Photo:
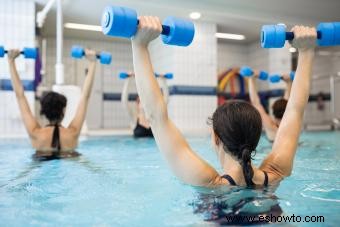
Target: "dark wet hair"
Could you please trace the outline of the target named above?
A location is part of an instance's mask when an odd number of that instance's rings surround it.
[[[61,94],[54,92],[48,92],[43,95],[43,96],[40,101],[41,105],[41,109],[40,114],[46,116],[46,117],[50,122],[54,122],[58,123],[61,122],[64,116],[64,108],[65,108],[67,104],[67,100],[65,96]]]
[[[273,105],[272,108],[274,117],[278,119],[282,119],[283,116],[286,109],[287,103],[289,101],[285,100],[287,99],[281,98],[277,100],[276,100]]]
[[[228,152],[238,160],[242,167],[245,180],[247,186],[253,186],[254,184],[252,180],[254,173],[251,164],[251,157],[257,146],[262,132],[262,121],[259,112],[249,103],[242,101],[231,101],[218,107],[211,118],[213,129],[218,140],[223,143],[224,150]]]

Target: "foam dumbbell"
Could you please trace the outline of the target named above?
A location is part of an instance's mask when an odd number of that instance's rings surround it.
[[[36,53],[38,53],[37,48],[29,48],[25,47],[20,53],[20,54],[24,55],[25,58],[30,59],[36,59],[38,54]],[[3,48],[5,47],[1,46],[0,47],[0,58],[5,57],[3,56],[9,52]]]
[[[71,56],[74,58],[81,59],[85,54],[84,48],[83,48],[80,46],[73,46],[71,50]],[[99,60],[101,64],[110,64],[112,59],[112,57],[110,53],[106,52],[99,52],[101,53],[96,55],[96,56]]]
[[[254,75],[254,71],[249,67],[247,66],[243,66],[242,68],[241,66],[240,72],[239,72],[241,76],[246,77],[252,77]],[[261,80],[267,80],[268,78],[268,73],[264,71],[260,71],[258,77]]]
[[[159,74],[155,73],[155,76],[158,77],[162,77],[166,79],[173,79],[173,73],[168,73],[161,75],[163,74]]]
[[[132,9],[124,7],[114,6],[109,6],[105,8],[103,13],[101,22],[102,30],[105,35],[126,38],[130,38],[136,34],[139,22],[136,11]],[[177,18],[173,17],[168,17],[163,21],[162,30],[162,37],[163,43],[170,45],[186,46],[190,45],[194,37],[195,31],[194,25],[191,21]]]
[[[274,74],[276,75],[272,75],[269,77],[269,81],[272,83],[279,83],[283,78],[283,76],[278,74]],[[291,71],[289,75],[291,81],[293,81],[295,76],[295,71]]]
[[[261,46],[264,48],[280,48],[284,46],[286,40],[294,40],[294,32],[286,32],[286,27],[283,25],[264,25],[261,30]],[[326,23],[320,23],[317,27],[317,44],[320,46],[333,46],[340,45],[340,22],[330,22]]]

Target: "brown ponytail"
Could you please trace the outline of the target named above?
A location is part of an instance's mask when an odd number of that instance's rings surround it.
[[[254,184],[252,180],[254,173],[253,169],[251,165],[251,155],[252,151],[249,149],[245,147],[241,150],[241,158],[240,162],[243,170],[243,174],[245,179],[245,181],[248,187],[250,186],[254,186]]]

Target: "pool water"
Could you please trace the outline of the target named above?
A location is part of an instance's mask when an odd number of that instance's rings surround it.
[[[197,212],[197,206],[202,203],[201,190],[182,183],[173,176],[158,150],[155,143],[152,139],[141,139],[135,140],[130,137],[117,137],[95,137],[83,139],[80,143],[78,151],[83,154],[80,158],[72,160],[55,160],[43,162],[33,161],[31,157],[34,152],[28,140],[0,140],[0,226],[205,226],[214,224],[206,221],[207,212]],[[283,181],[274,193],[285,215],[316,216],[324,215],[325,223],[287,223],[281,225],[294,226],[340,226],[340,133],[328,132],[320,133],[304,133],[301,138],[301,144],[296,157],[292,176]],[[210,140],[207,136],[199,138],[189,138],[190,145],[215,167],[219,168],[218,162],[210,146]],[[263,136],[253,163],[259,164],[270,150],[270,145]],[[214,191],[205,190],[204,195],[217,196],[221,199],[221,194]],[[233,198],[233,193],[225,193],[224,201]],[[260,210],[261,205],[256,204]]]

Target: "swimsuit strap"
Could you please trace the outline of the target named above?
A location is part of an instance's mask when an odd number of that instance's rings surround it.
[[[263,186],[264,185],[266,188],[268,185],[268,176],[267,172],[263,171],[265,177],[264,182]]]
[[[223,175],[222,178],[227,179],[230,184],[231,185],[235,186],[237,185],[235,181],[234,180],[230,175],[226,174],[227,175]],[[268,177],[268,176],[267,172],[263,171],[265,177],[263,185],[265,187],[269,186],[268,185],[268,180],[269,182]]]
[[[226,179],[229,183],[230,185],[234,186],[238,185],[236,183],[230,175],[226,174],[227,175],[223,175],[222,178]]]

